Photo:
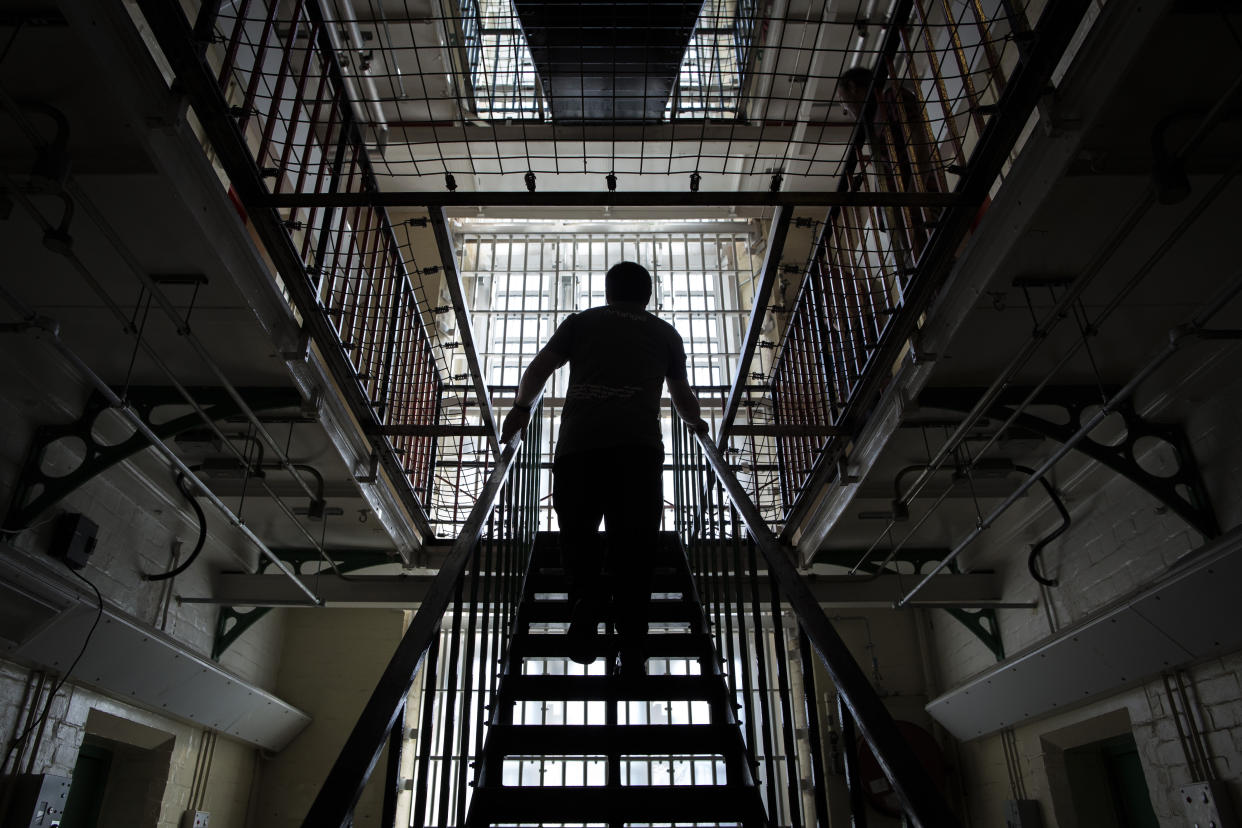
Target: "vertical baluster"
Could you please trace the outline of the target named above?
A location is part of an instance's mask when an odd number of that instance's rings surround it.
[[[251,3],[251,0],[241,0],[227,44],[226,50],[218,76],[218,83],[221,91],[226,91],[235,62]]]
[[[411,817],[413,828],[425,828],[427,821],[428,794],[431,788],[430,779],[430,766],[432,755],[432,739],[435,722],[434,713],[436,705],[437,679],[440,644],[440,630],[438,626],[423,663],[423,686],[418,756],[415,772],[415,800]]]
[[[473,697],[475,674],[476,634],[478,619],[480,582],[483,576],[480,566],[482,556],[480,544],[476,542],[471,558],[468,620],[466,627],[466,644],[462,672],[462,683],[461,724],[459,742],[459,755],[457,772],[456,825],[464,825],[469,788],[467,774],[471,754],[471,704]]]
[[[753,635],[760,720],[758,724],[760,732],[766,781],[766,796],[770,821],[778,821],[780,812],[777,800],[777,774],[774,756],[773,734],[775,729],[772,715],[769,691],[767,648],[764,641],[764,626],[758,577],[756,548],[753,539],[748,536],[746,540],[748,559],[748,580]]]
[[[844,761],[846,781],[849,797],[851,818],[854,828],[867,828],[867,806],[858,764],[858,741],[855,732],[853,715],[846,704],[843,696],[838,693],[837,711],[840,722],[841,744]]]
[[[976,129],[982,134],[986,125],[986,119],[984,115],[979,109],[979,101],[973,80],[968,59],[962,46],[957,22],[953,12],[951,0],[942,0],[942,7],[953,53],[961,75],[961,81],[965,92],[970,116],[974,122]]]
[[[286,84],[293,70],[292,63],[292,51],[300,25],[304,0],[295,0],[290,20],[290,24],[282,45],[277,76],[271,99],[262,129],[262,135],[255,157],[260,167],[264,166],[276,124],[280,116],[280,109]],[[286,140],[290,139],[287,133]]]
[[[794,725],[791,684],[789,676],[790,663],[787,652],[780,596],[775,576],[769,573],[771,615],[773,627],[774,656],[781,715],[781,731],[785,756],[786,785],[789,823],[792,828],[802,828],[801,794],[797,747],[794,730]]]
[[[817,828],[829,828],[829,814],[826,796],[827,783],[823,758],[823,748],[820,729],[818,699],[815,676],[815,661],[809,638],[799,624],[798,632],[799,642],[799,660],[803,683],[803,696],[807,721],[811,770],[812,791]]]
[[[443,734],[441,764],[442,770],[439,789],[437,818],[439,826],[447,826],[454,775],[452,771],[454,758],[453,749],[456,726],[456,714],[461,636],[464,579],[459,578],[455,584],[451,627],[449,639],[448,673],[444,687],[444,696]]]
[[[272,188],[273,193],[281,193],[286,179],[284,173],[289,170],[292,152],[298,127],[302,121],[302,115],[307,109],[306,87],[309,79],[310,69],[315,57],[314,49],[308,46],[305,50],[299,71],[285,141],[279,159],[278,166],[282,173],[276,180]],[[294,191],[299,193],[306,174],[306,161],[305,156],[300,164]],[[308,36],[308,44],[314,44],[318,35],[318,22],[311,22]],[[308,141],[312,132],[312,123],[307,123]],[[319,104],[318,93],[315,99],[317,108]],[[321,87],[326,77],[321,76]],[[295,215],[291,214],[290,219],[296,219]]]
[[[268,42],[271,38],[279,6],[278,2],[271,2],[264,23],[257,47],[253,69],[247,85],[240,112],[238,123],[238,130],[244,134],[254,105],[260,80],[263,76],[263,66],[268,46]]]

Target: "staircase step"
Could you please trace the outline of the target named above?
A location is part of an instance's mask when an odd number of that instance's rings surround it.
[[[702,615],[698,606],[679,599],[653,599],[649,605],[648,618],[651,623],[665,623],[670,622],[693,623],[701,621]],[[523,619],[532,623],[568,623],[572,608],[569,602],[563,599],[528,600],[521,609]]]
[[[714,642],[707,633],[673,633],[667,634],[648,635],[644,646],[648,658],[715,658]],[[559,657],[567,658],[569,653],[567,638],[564,634],[520,633],[512,637],[512,655],[517,658]],[[619,636],[602,634],[597,636],[596,657],[608,657],[617,652],[620,642]]]
[[[655,823],[688,822],[698,824],[761,825],[763,818],[754,789],[740,786],[704,785],[699,786],[490,787],[478,789],[473,800],[471,819],[472,824],[505,824],[550,822],[582,824],[587,823]]]
[[[611,754],[647,756],[696,756],[723,755],[736,749],[738,736],[734,725],[506,725],[494,724],[488,730],[488,749],[496,756],[601,756]]]
[[[569,578],[560,566],[542,568],[531,573],[527,581],[527,593],[567,593],[569,586]],[[680,593],[684,587],[684,576],[675,569],[667,567],[658,567],[653,574],[652,582],[653,592]]]
[[[649,701],[698,700],[709,701],[720,692],[720,678],[711,675],[691,676],[649,676],[633,681],[627,681],[607,676],[516,675],[505,677],[504,692],[505,698],[517,701],[557,701],[626,700]]]

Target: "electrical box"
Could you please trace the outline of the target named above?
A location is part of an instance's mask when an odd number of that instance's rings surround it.
[[[188,810],[183,813],[179,828],[208,828],[209,820],[209,813],[204,811]]]
[[[81,514],[75,513],[64,513],[57,519],[50,543],[49,553],[53,557],[63,560],[70,568],[77,570],[84,568],[96,545],[98,526],[93,521]]]
[[[13,796],[5,826],[13,828],[60,828],[71,780],[67,777],[47,774],[23,774],[9,779],[14,783]]]
[[[1225,783],[1220,781],[1212,781],[1191,784],[1181,788],[1181,801],[1184,806],[1187,824],[1199,828],[1238,828],[1239,824]]]
[[[1007,800],[1006,805],[1006,828],[1043,828],[1043,822],[1038,800],[1023,799],[1021,800]]]

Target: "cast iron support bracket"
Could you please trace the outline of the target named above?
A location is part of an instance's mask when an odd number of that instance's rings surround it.
[[[1185,433],[1179,424],[1153,423],[1140,415],[1127,403],[1117,409],[1125,425],[1124,435],[1112,445],[1086,437],[1076,446],[1077,450],[1138,486],[1178,515],[1206,539],[1218,537],[1220,529],[1197,462]],[[1057,422],[1028,410],[1014,415],[1017,405],[1029,395],[1030,389],[1009,388],[987,412],[990,417],[1003,421],[1013,418],[1013,425],[1062,443],[1068,440],[1101,402],[1101,390],[1095,386],[1048,387],[1036,397],[1032,405],[1039,408],[1056,407],[1065,412],[1064,422]],[[981,389],[963,388],[926,389],[919,397],[919,407],[969,412],[982,394]],[[1156,475],[1144,469],[1137,459],[1141,443],[1154,440],[1164,443],[1171,449],[1178,468],[1168,475]]]
[[[218,661],[224,652],[270,611],[273,607],[255,607],[221,606],[217,618],[211,658]],[[383,564],[391,564],[394,560],[390,554],[381,550],[327,550],[340,572],[347,573]],[[300,575],[312,576],[322,571],[323,558],[316,549],[273,548],[273,553]],[[262,574],[274,564],[266,558],[260,558],[258,574]],[[307,565],[312,563],[320,566],[312,570],[307,570]]]
[[[984,644],[999,662],[1005,658],[1005,652],[995,611],[990,608],[971,609],[953,608],[942,608]],[[891,563],[904,563],[913,567],[913,573],[902,573],[916,576],[940,561],[949,554],[947,549],[902,548]],[[818,554],[814,559],[813,563],[834,565],[853,568],[861,556],[858,550],[830,550]],[[881,568],[878,562],[868,561],[858,565],[858,569],[874,574],[880,572]],[[955,561],[948,566],[950,573],[960,573]],[[890,567],[887,571],[895,571]]]
[[[87,401],[81,416],[72,423],[41,426],[35,431],[3,525],[5,533],[25,530],[38,515],[107,469],[148,447],[150,443],[144,435],[135,431],[119,442],[105,442],[97,432],[96,421],[111,407],[100,393],[93,392]],[[185,409],[187,405],[182,394],[172,387],[130,387],[123,396],[157,436],[165,440],[187,430],[203,427],[203,419],[194,410],[162,421],[152,417],[157,410],[166,407]],[[295,390],[281,388],[248,387],[237,390],[251,409],[259,413],[293,409],[302,414],[302,400]],[[224,389],[212,387],[191,387],[186,390],[214,422],[240,415],[242,410]],[[77,466],[66,474],[50,475],[44,472],[43,464],[48,448],[65,439],[81,441],[84,453]]]

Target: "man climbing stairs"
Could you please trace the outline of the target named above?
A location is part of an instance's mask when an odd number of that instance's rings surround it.
[[[612,669],[619,641],[610,621],[602,622],[595,662],[588,667],[572,663],[566,633],[570,610],[557,533],[538,534],[525,580],[509,652],[490,711],[488,735],[478,766],[468,822],[471,826],[541,823],[615,825],[684,822],[765,827],[767,820],[735,713],[736,701],[726,683],[682,547],[674,533],[663,533],[657,557],[644,671]]]

